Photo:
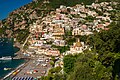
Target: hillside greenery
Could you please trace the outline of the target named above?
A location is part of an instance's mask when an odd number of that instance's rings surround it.
[[[120,78],[119,76],[120,72],[120,5],[116,6],[114,6],[116,10],[111,12],[112,13],[112,17],[110,18],[114,21],[109,27],[111,28],[107,31],[101,31],[100,33],[96,33],[93,35],[88,36],[87,40],[87,44],[88,44],[92,47],[92,51],[86,51],[82,54],[76,55],[69,55],[64,57],[64,68],[63,66],[64,74],[60,73],[61,68],[59,67],[51,69],[47,77],[42,77],[42,80],[119,80]],[[10,19],[11,17],[11,22],[7,21],[9,20],[7,19],[2,20],[3,27],[1,28],[0,29],[0,33],[1,37],[2,35],[6,36],[9,34],[6,34],[6,30],[11,30],[12,32],[12,36],[16,38],[18,42],[24,42],[24,41],[29,34],[29,24],[31,24],[37,20],[35,19],[31,19],[28,17],[31,13],[32,15],[32,11],[28,13],[26,12],[25,14],[25,9],[22,7],[19,9],[23,11],[20,12],[15,14],[11,13],[9,17]],[[93,2],[95,2],[95,0],[50,0],[50,3],[43,4],[43,1],[45,0],[36,0],[39,2],[33,2],[29,4],[24,6],[27,9],[34,10],[37,12],[37,16],[40,17],[45,17],[52,9],[54,10],[61,5],[69,6],[73,6],[80,3],[86,4],[90,4]],[[23,16],[27,23],[25,24],[27,24],[25,28],[25,29],[20,30],[20,29],[15,30],[15,28],[14,24],[20,22],[24,19],[20,16],[23,14],[24,14]],[[63,52],[67,49],[69,48],[67,47],[66,46],[64,50],[62,47],[56,47],[58,48]],[[114,0],[98,0],[99,2],[106,1],[116,1]],[[72,45],[73,42],[69,40],[68,44]],[[39,10],[42,9],[46,9],[47,7],[47,10]],[[118,1],[119,3],[119,0],[115,0]],[[74,37],[73,40],[75,40]],[[86,37],[85,38],[86,40]]]

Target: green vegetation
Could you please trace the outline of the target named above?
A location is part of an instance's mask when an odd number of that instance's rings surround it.
[[[65,73],[63,74],[58,74],[63,76],[60,78],[60,76],[58,80],[64,80],[61,78],[66,75],[65,80],[114,80],[114,79],[118,80],[118,77],[117,76],[119,75],[114,75],[117,73],[118,74],[120,69],[120,67],[119,69],[120,65],[117,65],[120,63],[118,63],[120,60],[120,54],[114,53],[109,53],[105,56],[100,58],[100,55],[98,54],[93,53],[95,52],[85,52],[84,54],[74,55],[75,56],[71,55],[68,55],[64,57],[64,69]],[[101,59],[106,59],[104,60],[99,60]],[[54,79],[55,78],[51,79],[54,80]],[[108,65],[109,63],[109,67]]]
[[[67,73],[73,72],[74,66],[75,61],[76,63],[77,55],[73,56],[71,55],[67,55],[66,57],[65,55],[63,62],[64,60],[64,71]]]
[[[64,74],[60,73],[60,67],[54,68],[50,70],[48,75],[47,77],[43,77],[42,80],[118,80],[118,75],[114,75],[117,73],[119,73],[120,67],[119,69],[120,65],[118,65],[120,60],[120,55],[116,53],[108,53],[104,58],[107,59],[103,61],[101,60],[100,61],[100,55],[98,54],[93,53],[95,52],[89,52],[89,51],[82,54],[72,56],[74,55],[68,55],[64,57],[64,69],[65,73]],[[105,63],[109,64],[109,66],[106,66]],[[102,60],[103,58],[102,56],[101,58]]]
[[[75,71],[71,72],[67,80],[110,80],[112,75],[112,71],[111,73],[112,68],[111,67],[107,67],[107,68],[99,61],[97,59],[97,55],[93,54],[92,55],[89,51],[89,53],[83,54],[78,55],[78,57],[74,65],[75,65],[74,70]]]
[[[0,35],[4,34],[4,31],[1,27],[0,30]]]
[[[68,45],[73,45],[73,43],[77,40],[75,38],[69,37],[70,38],[66,38],[66,41]]]
[[[101,33],[97,33],[91,36],[90,39],[90,43],[93,47],[95,51],[99,53],[103,53],[104,51],[104,53],[109,52],[116,52],[116,53],[120,52],[120,46],[119,48],[120,42],[120,36],[119,31],[120,33],[120,27],[119,29],[120,25],[119,26],[120,22],[116,23],[118,24],[112,23],[115,25],[111,27],[110,30],[106,31],[102,31]]]
[[[87,20],[89,22],[94,22],[92,21],[96,19],[96,18],[92,16],[88,16],[84,19]]]
[[[62,53],[69,50],[69,46],[58,46],[52,45],[53,48],[57,48],[60,52],[61,53]]]
[[[50,4],[53,8],[57,8],[61,5],[70,6],[76,6],[74,5],[82,3],[86,4],[90,4],[94,2],[96,0],[50,0]]]
[[[58,66],[59,67],[57,67],[50,69],[48,74],[57,73],[59,73],[60,72],[62,68]]]
[[[51,79],[56,80],[63,80],[64,79],[65,80],[64,76],[61,74],[60,75],[60,70],[61,72],[62,68],[58,66],[58,67],[53,68],[49,70],[48,75],[49,76],[43,76],[42,75],[41,80],[53,80]]]
[[[55,57],[52,56],[51,58],[51,62],[50,63],[53,68],[55,65],[56,60]]]
[[[67,74],[68,75],[67,80],[118,80],[118,76],[120,69],[119,60],[120,62],[120,46],[119,48],[120,42],[120,33],[119,35],[120,29],[119,30],[120,24],[119,26],[120,22],[117,22],[117,25],[116,23],[112,23],[111,27],[109,31],[103,31],[99,33],[93,34],[95,35],[90,35],[88,39],[88,43],[92,45],[90,46],[93,46],[93,52],[84,52],[84,54],[81,54],[77,55],[77,57],[69,55],[64,57],[64,70]]]
[[[55,63],[52,61],[51,60],[50,64],[53,68],[54,67]]]
[[[24,42],[28,36],[29,34],[29,30],[25,30],[27,29],[23,30],[19,30],[19,32],[15,34],[19,35],[17,37],[18,42],[23,43],[24,43]]]
[[[70,36],[72,36],[72,31],[70,30],[66,30],[65,33],[65,37]]]

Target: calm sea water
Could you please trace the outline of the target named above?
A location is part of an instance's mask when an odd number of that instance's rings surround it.
[[[13,39],[1,38],[0,39],[0,57],[5,56],[13,56],[14,54],[13,41]]]
[[[18,51],[19,49],[18,48],[14,48],[13,45],[13,39],[11,39],[3,38],[5,39],[1,38],[0,41],[0,57],[5,56],[14,56],[14,53]],[[4,77],[4,76],[10,72],[12,71],[10,70],[5,71],[4,68],[13,68],[14,69],[24,62],[24,60],[12,60],[4,61],[0,60],[0,78]]]
[[[14,69],[24,62],[24,60],[10,60],[8,61],[0,61],[0,78],[2,78],[6,75],[12,71],[13,70],[4,70],[4,68],[10,68]]]

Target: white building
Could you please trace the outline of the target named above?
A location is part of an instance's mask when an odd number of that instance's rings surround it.
[[[87,50],[87,46],[85,46],[84,42],[80,42],[79,38],[77,41],[78,42],[73,43],[73,46],[70,47],[70,51],[68,51],[62,55],[74,54],[77,54],[82,53],[86,48]]]

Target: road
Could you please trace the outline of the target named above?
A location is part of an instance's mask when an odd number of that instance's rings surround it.
[[[29,35],[26,39],[21,48],[22,51],[24,47],[28,40],[31,35],[30,33]]]

